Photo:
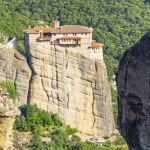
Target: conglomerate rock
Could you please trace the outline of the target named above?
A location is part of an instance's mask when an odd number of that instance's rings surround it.
[[[8,93],[4,90],[2,86],[0,86],[0,150],[16,150],[16,148],[14,146],[12,134],[12,130],[13,124],[15,120],[16,117],[20,115],[20,111],[19,110],[15,105],[12,99],[10,99]]]
[[[119,111],[118,124],[120,133],[121,133],[126,140],[129,146],[129,150],[149,150],[150,148],[150,33],[147,33],[144,37],[131,48],[125,52],[121,60],[119,68],[117,75],[118,99]]]
[[[98,136],[110,136],[113,132],[115,127],[114,122],[112,107],[111,96],[110,88],[107,79],[107,74],[105,64],[103,60],[93,60],[87,57],[83,54],[84,50],[79,50],[76,48],[65,48],[57,46],[53,46],[48,43],[50,42],[38,42],[34,42],[29,45],[26,43],[27,52],[29,65],[32,70],[32,75],[30,85],[28,100],[31,104],[37,104],[37,106],[50,112],[58,113],[62,120],[63,119],[65,123],[70,125],[78,129],[82,132],[86,134]]]

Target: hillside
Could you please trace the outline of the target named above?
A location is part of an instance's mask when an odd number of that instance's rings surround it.
[[[88,0],[73,0],[75,1],[67,0],[64,1],[60,0],[11,0],[0,0],[0,32],[11,37],[16,36],[19,40],[23,39],[23,35],[22,30],[29,26],[35,25],[37,20],[41,20],[45,21],[45,24],[52,25],[49,23],[56,19],[60,20],[61,24],[78,24],[86,26],[91,26],[95,29],[93,37],[99,42],[105,43],[104,53],[109,75],[110,77],[117,66],[117,65],[123,51],[128,48],[134,43],[149,29],[150,23],[150,3],[143,0],[133,0],[135,1],[127,0],[92,0],[94,1]],[[23,48],[21,44],[21,50]]]
[[[135,1],[127,0],[96,0],[92,1],[90,0],[86,0],[86,5],[84,0],[73,0],[75,1],[67,0],[63,1],[59,0],[29,0],[31,1],[23,0],[0,0],[0,7],[1,10],[0,15],[0,32],[1,32],[12,37],[16,36],[18,39],[22,39],[23,35],[22,30],[29,26],[35,25],[37,20],[42,20],[49,25],[55,19],[61,20],[61,24],[78,24],[87,26],[91,26],[95,28],[94,35],[94,39],[105,44],[105,49],[104,51],[109,77],[117,67],[118,61],[121,56],[123,51],[128,48],[140,38],[148,29],[150,25],[150,3],[143,0],[133,0]],[[23,49],[22,45],[20,48]]]

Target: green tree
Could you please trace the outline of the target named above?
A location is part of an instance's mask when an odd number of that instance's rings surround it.
[[[30,145],[32,150],[45,150],[45,149],[42,143],[40,136],[36,133],[37,134],[33,135],[32,140],[31,138]]]
[[[6,81],[2,81],[1,84],[5,89],[6,87],[7,92],[8,91],[10,98],[14,100],[14,102],[17,98],[17,94],[18,96],[17,92],[16,87],[13,81],[7,80]]]

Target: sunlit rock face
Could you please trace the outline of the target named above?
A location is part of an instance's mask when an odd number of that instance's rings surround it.
[[[132,47],[124,53],[124,54],[120,62],[119,69],[117,73],[117,77],[118,97],[119,113],[118,122],[119,130],[122,135],[126,140],[129,146],[129,150],[149,150],[150,148],[150,33],[147,33],[144,37]]]
[[[5,91],[1,85],[0,87],[0,150],[16,150],[16,148],[14,146],[12,132],[13,125],[16,117],[20,115],[20,111],[19,110],[15,105],[12,99],[9,98],[9,94],[8,96],[6,90]]]
[[[0,48],[0,82],[7,80],[11,80],[14,81],[17,89],[18,95],[18,105],[22,105],[27,103],[27,99],[29,86],[29,83],[31,75],[31,71],[27,63],[26,58],[14,49],[10,48]]]
[[[65,48],[57,46],[52,45],[48,42],[41,42],[32,41],[29,46],[27,38],[25,42],[27,52],[27,56],[30,67],[32,70],[32,76],[30,82],[30,86],[28,98],[28,102],[32,104],[37,104],[37,106],[50,112],[58,113],[62,120],[63,119],[65,123],[70,125],[75,128],[79,129],[82,133],[99,137],[100,136],[109,136],[113,133],[114,129],[114,121],[112,108],[111,95],[110,88],[107,79],[107,74],[105,64],[103,60],[95,60],[88,58],[86,53],[84,54],[84,50],[75,48]]]

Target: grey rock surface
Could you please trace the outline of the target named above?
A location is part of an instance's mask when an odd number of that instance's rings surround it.
[[[28,91],[29,87],[29,83],[31,75],[31,71],[28,65],[24,56],[23,56],[14,49],[12,49],[0,48],[0,82],[4,80],[11,80],[15,82],[17,88],[18,96],[18,105],[26,104],[27,102]]]
[[[119,129],[119,130],[122,135],[126,140],[129,146],[129,150],[149,150],[150,148],[150,33],[148,33],[144,36],[143,36],[141,40],[135,44],[135,45],[125,52],[120,62],[119,69],[117,75],[118,99],[119,111],[118,123]]]

